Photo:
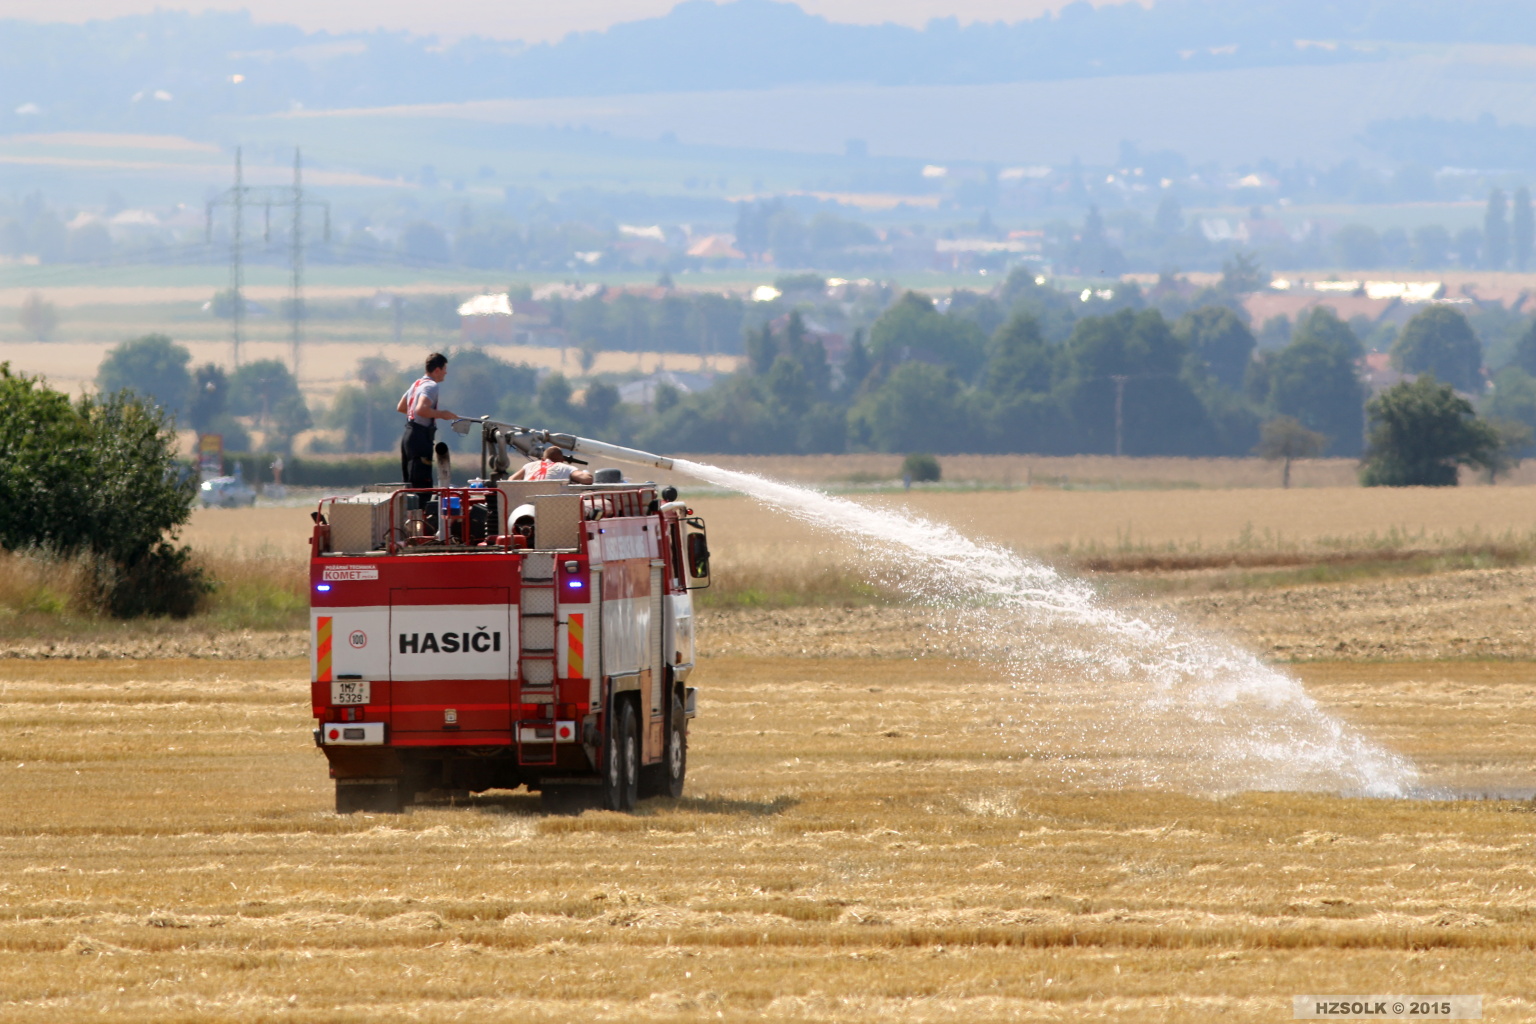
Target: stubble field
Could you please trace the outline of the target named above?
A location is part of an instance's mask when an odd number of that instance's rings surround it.
[[[1331,795],[1079,789],[1038,749],[1029,729],[1002,724],[1026,711],[1004,682],[969,663],[883,659],[725,658],[708,665],[686,799],[646,803],[637,816],[542,817],[531,797],[501,794],[399,816],[334,817],[322,757],[308,745],[302,662],[0,662],[4,690],[0,846],[0,1017],[11,1021],[374,1020],[1196,1021],[1288,1019],[1290,995],[1311,992],[1483,993],[1489,1020],[1532,1019],[1528,966],[1536,929],[1530,802],[1348,800]],[[1528,775],[1535,711],[1524,666],[1396,665],[1307,668],[1312,692],[1359,727],[1413,756],[1433,775]]]
[[[1533,608],[1526,491],[1030,491],[915,494],[882,499],[1085,572],[1114,600],[1176,615],[1286,661],[1324,709],[1415,764],[1432,799],[1368,800],[1328,793],[1208,792],[1178,782],[1184,752],[1104,715],[1087,680],[1057,679],[1053,698],[1008,679],[979,636],[928,630],[935,616],[860,583],[860,552],[735,497],[696,496],[718,554],[720,591],[701,622],[703,702],[692,732],[688,797],[644,803],[638,816],[542,817],[532,796],[501,793],[418,806],[405,816],[334,817],[323,758],[310,745],[303,631],[221,631],[206,623],[153,638],[16,639],[0,664],[0,1020],[32,1022],[246,1020],[1272,1021],[1288,1018],[1295,993],[1482,993],[1486,1020],[1536,1020],[1528,977],[1536,930]],[[199,512],[187,538],[226,561],[259,557],[301,582],[305,509]],[[1166,784],[1154,789],[1096,783],[1126,759],[1163,759]],[[189,648],[213,658],[146,658]]]

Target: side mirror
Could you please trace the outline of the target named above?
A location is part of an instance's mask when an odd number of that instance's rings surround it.
[[[704,525],[702,519],[691,519],[687,521],[690,531],[686,537],[686,548],[688,575],[688,590],[708,588],[710,581],[710,554],[706,535],[703,529]]]
[[[710,573],[709,568],[709,551],[705,534],[694,533],[688,537],[688,548],[690,576],[695,579],[707,579]]]

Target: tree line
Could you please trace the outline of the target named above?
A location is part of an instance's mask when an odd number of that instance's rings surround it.
[[[1320,224],[1282,225],[1258,205],[1249,211],[1248,226],[1260,234],[1243,241],[1212,236],[1213,220],[1190,221],[1176,197],[1165,196],[1150,218],[1130,207],[1104,213],[1092,205],[1080,225],[1058,220],[1044,225],[1043,257],[1058,270],[1113,278],[1129,271],[1150,271],[1171,266],[1187,268],[1215,267],[1238,247],[1253,252],[1269,268],[1295,270],[1329,267],[1351,270],[1372,270],[1377,268],[1527,270],[1536,258],[1536,218],[1529,188],[1520,185],[1510,194],[1497,186],[1488,191],[1481,227],[1468,225],[1453,232],[1441,224],[1424,224],[1412,229],[1396,226],[1380,230],[1363,223],[1348,223],[1330,232]]]
[[[1288,346],[1255,359],[1256,338],[1236,306],[1235,284],[1212,290],[1203,303],[1170,320],[1130,286],[1097,302],[1098,311],[1081,317],[1074,307],[1088,305],[1015,272],[996,297],[957,293],[943,304],[909,291],[850,341],[847,359],[834,369],[797,312],[780,331],[767,324],[747,331],[742,371],[702,394],[659,399],[655,417],[640,427],[643,439],[679,450],[761,452],[911,451],[946,447],[986,453],[1246,455],[1258,441],[1260,423],[1275,415],[1290,415],[1328,436],[1332,453],[1357,455],[1362,445],[1364,392],[1355,365],[1362,349],[1352,330],[1329,310],[1319,308],[1298,324]]]
[[[832,359],[814,323],[815,303],[781,304],[773,320],[722,299],[721,330],[739,323],[740,368],[705,390],[686,394],[662,383],[648,407],[619,402],[620,375],[547,373],[473,348],[452,352],[445,401],[468,413],[622,439],[656,450],[762,454],[956,450],[1000,453],[1243,456],[1266,444],[1264,426],[1283,419],[1320,438],[1305,453],[1361,457],[1373,428],[1361,366],[1365,347],[1356,328],[1322,305],[1301,316],[1283,342],[1261,348],[1239,301],[1263,276],[1251,262],[1234,259],[1220,282],[1189,299],[1145,293],[1128,281],[1079,296],[1063,294],[1018,271],[991,295],[960,291],[939,299],[907,291],[853,331]],[[394,404],[417,371],[369,357],[328,408],[312,415],[287,369],[273,360],[249,364],[227,374],[214,365],[189,369],[186,350],[154,335],[119,347],[102,366],[98,381],[104,392],[127,387],[151,396],[199,432],[223,432],[229,451],[248,447],[247,431],[259,431],[266,450],[287,451],[295,434],[313,424],[333,428],[312,450],[384,451],[398,443]],[[1526,324],[1489,386],[1482,341],[1459,307],[1429,303],[1393,337],[1390,361],[1403,374],[1431,377],[1483,413],[1507,458],[1526,454],[1536,422],[1536,324]],[[564,315],[668,323],[668,302],[625,296],[631,302],[568,302]],[[684,315],[704,305],[673,303]]]

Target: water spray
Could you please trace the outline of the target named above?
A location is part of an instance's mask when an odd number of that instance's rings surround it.
[[[745,495],[856,544],[876,579],[929,606],[952,610],[959,624],[947,628],[987,638],[1014,696],[1020,735],[1047,730],[1051,708],[1090,708],[1089,725],[1079,727],[1075,740],[1124,749],[1124,763],[1101,782],[1214,790],[1321,790],[1387,797],[1412,795],[1419,778],[1411,763],[1377,745],[1319,706],[1295,679],[1236,646],[1202,634],[1169,617],[1135,614],[1112,606],[1087,583],[1017,553],[965,537],[951,527],[900,511],[887,511],[751,474],[676,458],[675,470]]]
[[[919,603],[953,612],[954,624],[934,627],[986,638],[1011,693],[1021,743],[1061,727],[1052,711],[1088,709],[1059,752],[1065,764],[1092,746],[1115,748],[1120,760],[1108,777],[1083,781],[1207,790],[1320,790],[1385,797],[1410,796],[1417,789],[1418,773],[1409,761],[1379,746],[1318,705],[1297,680],[1232,644],[1197,632],[1168,615],[1134,613],[1111,605],[1087,583],[1005,548],[972,540],[951,527],[900,511],[884,510],[760,476],[576,437],[483,420],[483,463],[490,473],[506,472],[509,446],[532,456],[541,444],[679,472],[739,493],[855,544],[875,581],[888,584]]]

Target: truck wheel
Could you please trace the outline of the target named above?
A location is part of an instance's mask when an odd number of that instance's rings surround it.
[[[381,813],[398,814],[403,812],[401,788],[398,782],[376,783],[349,783],[338,780],[335,787],[335,808],[337,814],[368,813]]]
[[[602,791],[602,807],[607,810],[630,812],[634,810],[638,797],[639,736],[632,705],[625,700],[617,708],[612,725],[605,739]]]
[[[623,757],[625,782],[620,809],[626,813],[633,813],[638,802],[638,788],[641,759],[641,741],[638,721],[632,704],[626,703],[624,713],[625,723],[623,731]]]
[[[687,722],[682,701],[674,697],[663,760],[658,764],[642,768],[640,794],[642,798],[661,796],[677,799],[682,796],[687,764]]]

